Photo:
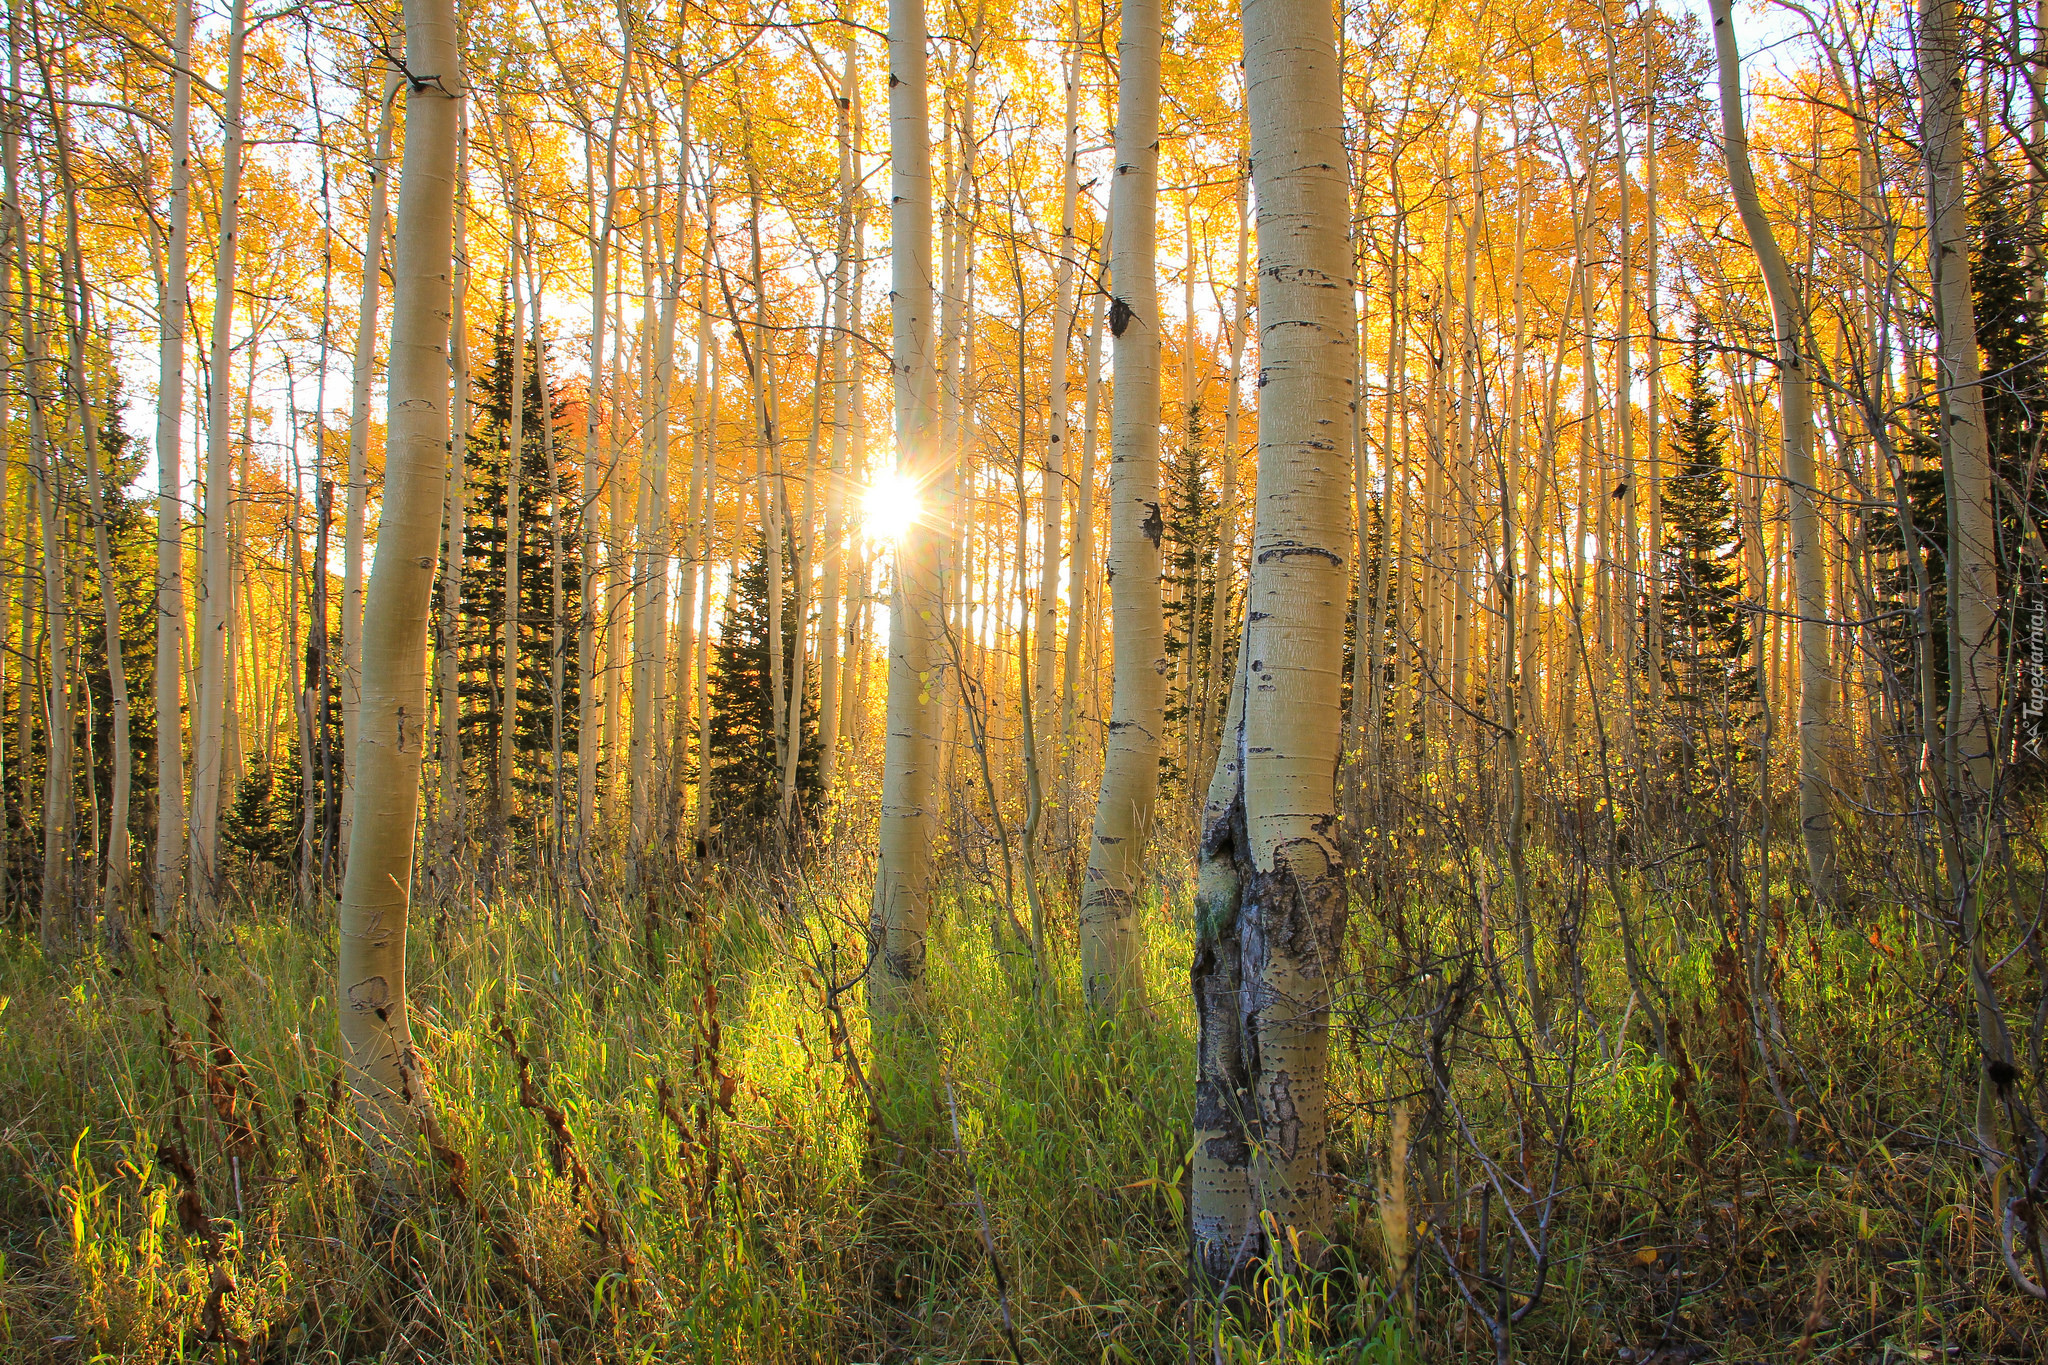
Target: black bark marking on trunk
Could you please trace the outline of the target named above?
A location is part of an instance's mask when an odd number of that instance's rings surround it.
[[[1126,301],[1118,297],[1112,297],[1109,310],[1108,320],[1113,338],[1120,339],[1135,315]]]
[[[1143,504],[1147,510],[1147,515],[1141,526],[1141,530],[1154,549],[1158,549],[1161,545],[1163,533],[1163,520],[1159,503],[1148,502]]]
[[[1257,563],[1262,564],[1297,556],[1320,556],[1326,558],[1333,566],[1342,567],[1346,561],[1341,555],[1325,547],[1290,544],[1281,544],[1262,550],[1257,557]]]
[[[387,979],[381,975],[375,975],[358,982],[348,988],[347,995],[351,1008],[358,1010],[381,1010],[386,1006],[389,996],[389,985]]]

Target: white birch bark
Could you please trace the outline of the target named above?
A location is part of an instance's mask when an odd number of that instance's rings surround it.
[[[1066,496],[1070,357],[1076,320],[1078,152],[1081,29],[1078,3],[1069,3],[1070,39],[1065,56],[1064,130],[1061,181],[1061,229],[1051,333],[1049,408],[1045,455],[1041,471],[1039,544],[1041,560],[1037,598],[1033,714],[1037,726],[1035,770],[1042,774],[1050,770],[1048,757],[1059,732],[1052,726],[1063,536],[1064,500]]]
[[[836,132],[839,156],[840,217],[832,289],[831,339],[832,441],[826,478],[825,547],[819,605],[820,785],[828,800],[836,782],[841,722],[840,625],[847,553],[845,511],[849,482],[853,371],[852,333],[849,306],[855,283],[855,204],[859,191],[852,129],[860,96],[855,45],[850,32],[844,39],[844,70],[840,80]]]
[[[227,651],[228,610],[231,587],[229,551],[231,352],[240,206],[239,199],[243,135],[241,125],[243,53],[247,0],[235,0],[231,10],[227,79],[223,102],[224,139],[207,418],[207,454],[200,591],[198,719],[195,723],[190,848],[190,873],[198,918],[207,925],[217,918],[220,889],[217,857],[223,783],[224,741],[230,686]]]
[[[1946,746],[1950,785],[1967,805],[1980,808],[1992,794],[2000,729],[2000,669],[1998,633],[1997,534],[1970,261],[1970,228],[1965,176],[1971,146],[1963,115],[1963,38],[1957,0],[1921,0],[1918,56],[1930,229],[1929,263],[1935,291],[1943,465],[1948,507],[1951,677]]]
[[[1120,36],[1110,306],[1116,383],[1112,394],[1110,587],[1113,622],[1112,706],[1105,761],[1079,910],[1082,976],[1089,1001],[1098,1008],[1115,1009],[1143,993],[1138,907],[1158,782],[1166,686],[1161,577],[1159,303],[1156,275],[1156,214],[1162,13],[1156,0],[1133,0],[1124,7]]]
[[[621,67],[605,141],[603,206],[593,226],[589,383],[584,434],[580,524],[582,592],[578,628],[578,732],[577,799],[573,844],[577,854],[578,876],[585,876],[584,861],[595,830],[599,743],[596,713],[597,614],[599,573],[597,500],[605,483],[606,467],[600,464],[599,430],[603,407],[604,345],[608,328],[610,248],[617,203],[617,146],[625,101],[631,82],[636,33],[623,8],[619,9],[623,49]]]
[[[356,741],[357,813],[342,887],[338,992],[344,1060],[364,1142],[380,1165],[401,1156],[424,1100],[425,1079],[414,1060],[407,1002],[405,945],[426,727],[427,623],[451,442],[448,354],[458,129],[464,89],[453,0],[406,0],[407,130],[393,249],[393,309],[389,350],[386,472],[378,541],[364,600],[361,703]]]
[[[1335,786],[1342,741],[1341,668],[1346,597],[1355,330],[1343,114],[1332,13],[1327,7],[1245,0],[1243,15],[1261,289],[1259,460],[1250,588],[1240,671],[1241,713],[1226,735],[1206,814],[1194,981],[1201,1026],[1191,1215],[1198,1262],[1212,1283],[1233,1279],[1259,1251],[1283,1264],[1320,1262],[1333,1206],[1326,1158],[1328,1015],[1347,914]]]
[[[357,333],[354,355],[344,508],[344,579],[342,599],[340,692],[344,761],[340,814],[340,843],[344,858],[351,845],[350,830],[354,815],[355,726],[359,705],[364,556],[368,492],[367,453],[387,221],[388,189],[395,103],[402,77],[387,72],[382,79],[382,101],[373,150]]]
[[[180,628],[184,614],[183,517],[181,486],[183,467],[184,356],[188,332],[186,309],[190,207],[190,60],[192,13],[190,0],[178,0],[173,55],[173,104],[168,155],[170,175],[164,286],[159,305],[160,337],[156,452],[158,465],[156,589],[156,650],[154,676],[158,802],[156,844],[153,855],[152,904],[155,931],[168,935],[182,902],[186,812],[179,662]]]
[[[937,737],[933,728],[937,632],[945,609],[940,580],[940,549],[946,534],[942,521],[934,526],[929,504],[896,549],[889,631],[888,699],[876,885],[870,929],[868,1004],[871,1017],[880,1025],[923,1010],[924,991]],[[937,447],[937,376],[933,351],[932,207],[925,10],[923,0],[888,0],[891,176],[892,361],[898,474],[923,494],[939,482],[947,452]]]
[[[1731,18],[1732,0],[1711,0],[1725,157],[1733,196],[1766,284],[1772,310],[1780,386],[1780,453],[1789,514],[1794,599],[1797,607],[1798,697],[1798,768],[1800,829],[1810,890],[1819,901],[1832,904],[1836,898],[1836,856],[1826,763],[1834,723],[1832,689],[1828,673],[1827,569],[1822,545],[1811,413],[1811,380],[1805,361],[1806,321],[1790,272],[1765,213],[1754,182],[1740,85],[1740,59]]]

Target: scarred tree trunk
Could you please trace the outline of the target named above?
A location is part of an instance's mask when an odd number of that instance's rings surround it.
[[[1157,0],[1132,0],[1123,9],[1120,41],[1115,181],[1112,189],[1111,328],[1115,375],[1111,436],[1109,581],[1113,627],[1112,700],[1104,768],[1079,910],[1082,975],[1089,1002],[1099,1009],[1113,1009],[1143,992],[1138,905],[1157,790],[1166,694],[1164,619],[1161,591],[1163,523],[1158,482],[1160,434],[1159,315],[1155,249],[1162,14]]]
[[[1326,6],[1245,0],[1243,22],[1261,289],[1259,463],[1248,609],[1236,685],[1204,816],[1193,984],[1200,1024],[1191,1215],[1197,1260],[1213,1283],[1232,1279],[1256,1256],[1319,1261],[1332,1207],[1325,1165],[1328,1010],[1347,915],[1335,791],[1343,728],[1340,670],[1347,600],[1354,350],[1347,172],[1333,15]]]
[[[405,979],[405,941],[426,724],[426,631],[451,442],[448,353],[458,127],[464,85],[453,0],[406,0],[406,59],[411,78],[400,197],[393,241],[392,329],[389,349],[386,476],[379,535],[364,602],[361,695],[355,754],[357,803],[340,905],[339,993],[343,1052],[363,1136],[375,1156],[394,1157],[410,1132],[425,1096],[412,1054]]]

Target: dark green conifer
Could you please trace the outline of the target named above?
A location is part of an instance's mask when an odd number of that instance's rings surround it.
[[[1671,469],[1662,492],[1666,537],[1658,552],[1662,581],[1662,685],[1667,732],[1672,740],[1674,766],[1683,773],[1705,765],[1719,768],[1745,750],[1745,733],[1756,711],[1760,683],[1751,654],[1750,622],[1740,564],[1742,536],[1730,489],[1726,461],[1727,435],[1706,372],[1705,349],[1696,339],[1686,359],[1684,393],[1679,396],[1669,442]]]
[[[769,635],[770,592],[766,564],[765,535],[759,535],[751,556],[739,569],[728,593],[720,633],[712,648],[709,678],[709,774],[704,790],[715,840],[727,850],[766,843],[774,831],[779,811],[782,763],[776,742]],[[794,823],[805,827],[815,816],[822,787],[818,765],[817,704],[808,679],[800,714],[801,745],[796,776]],[[798,632],[793,597],[785,582],[774,595],[782,617],[783,678],[792,676]],[[794,563],[794,552],[785,552],[784,563]]]

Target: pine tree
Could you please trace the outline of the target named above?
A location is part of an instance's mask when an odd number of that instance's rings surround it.
[[[99,453],[104,465],[107,530],[119,601],[123,668],[130,698],[148,697],[155,667],[154,576],[155,527],[149,507],[128,491],[148,456],[123,425],[124,399],[116,376],[96,414],[100,417]],[[75,752],[93,757],[79,772],[81,808],[105,810],[110,802],[114,782],[112,692],[104,635],[90,627],[79,633],[79,684],[88,701],[75,716]],[[129,720],[134,802],[129,814],[139,841],[146,844],[153,815],[145,810],[155,791],[155,720],[152,707],[136,705]],[[79,619],[96,624],[102,619],[105,586],[93,572],[81,575]],[[87,496],[83,475],[73,469],[63,484],[62,502],[78,512],[81,535],[89,542],[91,534],[86,516]],[[82,789],[90,781],[91,795]]]
[[[514,811],[504,814],[513,830],[529,836],[548,804],[544,797],[552,780],[551,654],[555,636],[549,475],[535,344],[527,338],[519,508],[517,517],[507,518],[512,341],[507,317],[502,314],[494,330],[489,361],[476,372],[465,474],[468,502],[463,539],[463,576],[457,669],[462,711],[458,724],[471,809],[489,810],[496,791],[501,729],[508,708],[514,728]],[[562,517],[563,621],[575,622],[581,598],[581,537],[572,531],[579,513],[575,464],[556,450]],[[509,707],[501,696],[507,533],[519,535],[519,671],[517,693]],[[576,753],[578,722],[576,669],[563,672],[563,753]],[[565,403],[551,390],[548,405],[551,420],[563,421]],[[562,631],[564,640],[574,638],[573,623]]]
[[[2015,207],[2020,199],[2010,179],[1993,175],[1974,198],[1972,209],[1972,294],[1984,372],[1983,402],[1991,465],[1998,478],[1999,599],[2015,604],[1997,619],[2013,712],[2014,752],[2033,767],[2048,759],[2048,675],[2037,667],[2037,626],[2048,641],[2048,594],[2026,548],[2031,531],[2048,521],[2048,492],[2039,476],[2028,477],[2048,442],[2048,330],[2032,292],[2039,277],[2037,245]],[[1905,467],[1901,482],[1928,588],[1935,707],[1946,715],[1950,677],[1948,511],[1938,403],[1931,397],[1919,404],[1898,450]],[[1870,544],[1879,556],[1874,642],[1888,670],[1902,760],[1913,763],[1919,743],[1918,600],[1912,564],[1903,557],[1906,537],[1888,498],[1869,523]],[[2031,506],[2018,507],[2014,495],[2032,489]]]
[[[781,775],[774,725],[768,630],[770,603],[764,536],[732,584],[719,637],[713,648],[709,687],[711,716],[706,795],[716,841],[728,849],[762,844],[772,832],[778,815]],[[807,688],[800,707],[801,741],[796,783],[796,824],[805,826],[814,815],[822,789],[818,763],[816,699]],[[783,676],[791,676],[798,633],[792,596],[784,583],[775,595],[782,615]]]
[[[1673,747],[1671,763],[1683,779],[1703,767],[1721,768],[1747,750],[1744,735],[1758,706],[1759,678],[1750,654],[1751,639],[1739,562],[1741,537],[1726,470],[1727,434],[1706,377],[1705,348],[1695,339],[1685,366],[1686,389],[1670,429],[1670,457],[1675,470],[1665,483],[1664,504],[1667,532],[1658,567],[1663,581],[1663,691]]]
[[[1975,201],[1972,279],[1978,341],[1983,357],[1983,402],[1990,460],[1997,483],[2000,601],[2012,604],[1998,617],[2005,650],[2005,690],[2012,712],[2012,752],[2025,768],[2038,771],[2048,766],[2048,584],[2028,542],[2048,521],[2048,492],[2037,470],[2048,436],[2048,332],[2035,289],[2042,284],[2040,231],[2025,220],[2026,193],[2001,171],[1987,178]]]
[[[1165,720],[1169,730],[1160,755],[1161,786],[1182,790],[1189,776],[1191,729],[1198,722],[1207,669],[1205,653],[1215,606],[1214,568],[1220,523],[1218,500],[1207,478],[1200,405],[1189,405],[1185,444],[1168,465],[1164,525],[1165,650],[1169,671]]]

